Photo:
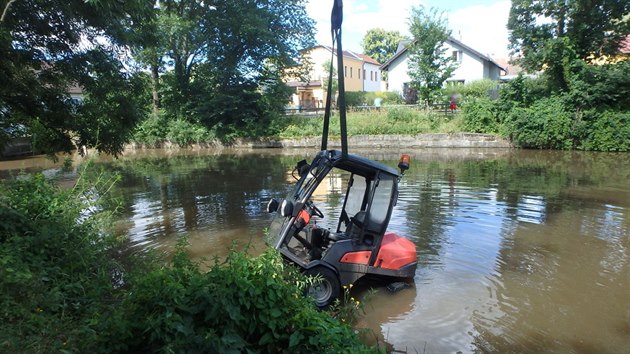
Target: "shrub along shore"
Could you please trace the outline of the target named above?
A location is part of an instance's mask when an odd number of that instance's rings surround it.
[[[441,103],[449,97],[458,97],[457,110],[453,112],[443,109],[433,110],[418,106],[402,105],[395,100],[387,101],[389,96],[385,96],[382,107],[369,109],[363,108],[370,102],[355,96],[347,115],[347,129],[349,138],[371,136],[384,136],[383,141],[392,137],[395,142],[399,136],[413,137],[421,142],[423,134],[443,134],[448,137],[463,137],[462,147],[470,147],[466,139],[474,139],[472,133],[485,134],[506,142],[502,147],[508,145],[520,148],[597,151],[630,151],[630,100],[625,99],[630,72],[630,60],[610,67],[585,67],[584,81],[578,81],[567,91],[553,91],[544,78],[520,77],[501,85],[491,81],[483,81],[445,88],[442,93],[443,97],[435,101]],[[155,147],[163,146],[176,147],[229,145],[240,144],[256,146],[266,142],[272,146],[291,146],[282,143],[302,140],[321,136],[323,115],[276,115],[263,123],[254,121],[228,136],[219,134],[216,129],[206,127],[192,120],[174,119],[162,114],[153,114],[138,126],[132,138],[134,146]],[[330,136],[334,138],[340,135],[338,116],[334,113],[330,123]],[[443,147],[458,147],[446,143]]]
[[[192,262],[187,255],[183,243],[170,261],[154,255],[132,255],[126,252],[125,241],[113,236],[109,214],[101,210],[114,210],[116,203],[109,191],[118,178],[103,172],[87,170],[82,173],[75,187],[64,191],[40,174],[9,182],[0,183],[0,271],[0,352],[41,353],[91,352],[95,353],[146,352],[178,353],[183,352],[215,353],[232,352],[378,352],[378,348],[363,346],[350,324],[359,309],[355,304],[340,305],[329,312],[318,311],[309,298],[302,296],[307,280],[293,268],[284,265],[279,254],[271,250],[255,258],[234,251],[226,259],[203,265]]]

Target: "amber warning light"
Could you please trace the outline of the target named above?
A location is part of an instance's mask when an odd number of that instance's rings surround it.
[[[402,173],[404,174],[405,171],[409,169],[410,161],[410,156],[407,154],[402,154],[400,158],[400,160],[398,166]]]

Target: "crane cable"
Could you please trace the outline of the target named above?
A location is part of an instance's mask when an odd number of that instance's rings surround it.
[[[347,155],[347,137],[346,112],[344,72],[342,43],[341,38],[341,25],[343,21],[343,5],[342,0],[334,0],[331,16],[331,33],[333,45],[331,52],[331,60],[329,74],[328,86],[324,119],[321,150],[326,150],[329,130],[329,123],[331,114],[332,88],[333,70],[334,66],[333,63],[335,52],[335,41],[336,43],[338,87],[339,92],[338,99],[338,104],[340,119],[340,123],[341,145],[342,155]]]

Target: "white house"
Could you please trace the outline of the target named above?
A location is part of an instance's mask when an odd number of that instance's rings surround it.
[[[445,43],[446,53],[455,61],[459,63],[457,68],[446,82],[455,82],[464,83],[484,79],[499,80],[502,73],[506,73],[506,69],[497,64],[492,58],[477,51],[454,38],[450,36]],[[405,87],[411,80],[408,74],[408,51],[406,46],[409,42],[401,42],[396,53],[386,62],[381,66],[381,70],[388,72],[388,82],[387,91],[403,92]]]
[[[362,77],[363,81],[363,85],[362,90],[366,92],[377,92],[381,90],[381,85],[382,79],[380,67],[380,64],[375,60],[369,56],[364,54],[357,54],[362,59],[363,63],[363,68],[362,66],[363,73]]]

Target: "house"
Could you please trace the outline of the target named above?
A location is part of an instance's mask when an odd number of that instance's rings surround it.
[[[499,80],[501,75],[506,73],[506,69],[493,60],[492,58],[477,51],[451,36],[447,40],[444,44],[446,48],[446,54],[459,64],[447,82],[453,82],[464,83],[484,79]],[[389,60],[380,67],[381,70],[388,72],[387,91],[404,92],[404,88],[411,80],[408,74],[408,58],[409,54],[407,47],[410,41],[399,43],[397,51]]]
[[[380,64],[375,60],[367,55],[363,54],[358,54],[363,60],[363,70],[362,74],[363,82],[363,87],[362,91],[369,92],[376,92],[381,91],[382,75],[381,76]]]
[[[337,70],[337,61],[336,52],[331,46],[319,45],[305,51],[304,55],[305,61],[309,63],[310,69],[305,80],[299,80],[295,74],[287,75],[286,84],[296,90],[292,97],[290,106],[302,108],[321,108],[325,106],[326,84],[328,78],[329,62],[333,61],[334,70]],[[382,78],[379,63],[369,56],[346,50],[343,53],[343,67],[345,88],[346,92],[361,91],[380,91]]]
[[[630,35],[627,35],[620,43],[616,54],[612,55],[599,55],[592,54],[586,58],[588,62],[592,64],[597,65],[615,64],[626,60],[630,60]]]

